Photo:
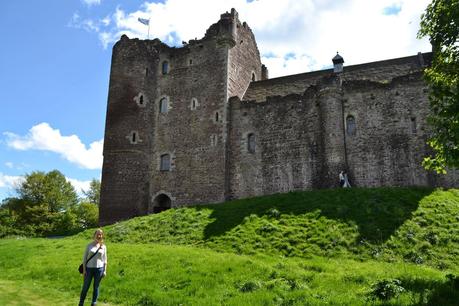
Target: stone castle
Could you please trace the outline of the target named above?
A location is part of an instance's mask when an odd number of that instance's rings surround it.
[[[129,39],[124,34],[113,48],[105,133],[100,212],[100,224],[106,224],[183,205],[221,202],[233,199],[306,189],[339,187],[339,172],[346,168],[352,185],[359,187],[388,186],[459,186],[459,172],[451,171],[443,177],[422,169],[421,161],[428,152],[426,118],[429,112],[428,88],[423,79],[423,70],[431,61],[432,53],[420,53],[413,56],[344,67],[344,59],[337,54],[333,59],[334,68],[325,70],[269,79],[267,68],[262,64],[254,36],[248,25],[239,21],[237,13],[233,8],[230,13],[224,13],[218,22],[210,26],[203,38],[189,41],[179,48],[170,47],[158,40]]]

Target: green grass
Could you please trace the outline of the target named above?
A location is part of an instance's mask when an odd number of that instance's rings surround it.
[[[304,192],[298,192],[234,201],[222,204],[173,209],[159,214],[135,218],[128,221],[105,227],[107,239],[114,242],[156,243],[205,247],[216,251],[250,255],[259,254],[278,256],[309,258],[311,256],[321,256],[361,260],[370,258],[392,262],[404,260],[416,263],[423,263],[445,270],[458,268],[457,258],[459,254],[459,190],[435,190],[423,188],[390,188],[354,189],[323,190]],[[90,230],[77,236],[89,238],[94,231]]]
[[[108,277],[103,280],[100,300],[111,305],[377,305],[456,305],[459,298],[459,266],[457,262],[459,249],[459,191],[418,188],[379,188],[297,192],[243,200],[222,204],[173,209],[159,214],[141,217],[105,227],[109,252]],[[22,306],[28,300],[36,300],[45,305],[67,305],[54,299],[58,296],[70,304],[77,302],[82,280],[77,271],[84,248],[94,230],[89,230],[76,236],[63,239],[0,239],[0,305],[14,297],[12,289],[17,286],[23,289],[19,295]],[[374,284],[387,279],[399,279],[404,290],[399,296],[386,301],[372,300],[370,294]]]
[[[452,298],[459,298],[458,292],[451,289],[444,273],[433,268],[405,263],[384,263],[371,260],[363,262],[315,257],[309,259],[251,256],[222,253],[190,247],[160,245],[156,244],[140,244],[110,243],[110,264],[107,277],[102,281],[100,302],[125,305],[322,305],[326,303],[334,305],[363,305],[368,303],[368,294],[373,283],[383,278],[399,278],[407,290],[399,298],[392,301],[393,305],[410,305],[424,301],[428,303],[441,296],[445,296],[445,302],[441,305],[454,305]],[[17,240],[7,239],[0,241],[0,253],[2,274],[0,283],[25,284],[38,284],[49,291],[62,292],[70,299],[76,304],[82,280],[76,270],[86,241],[66,239],[58,240],[32,239]],[[21,291],[22,300],[35,297],[27,293],[23,297]],[[1,291],[0,301],[5,300],[5,291]],[[50,300],[49,305],[57,305]],[[43,301],[45,294],[39,298]]]

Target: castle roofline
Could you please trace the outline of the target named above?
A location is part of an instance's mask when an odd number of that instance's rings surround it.
[[[348,73],[372,67],[376,68],[378,67],[396,64],[410,63],[411,62],[419,63],[419,55],[413,55],[411,56],[403,57],[359,64],[347,66],[344,68],[344,72]],[[333,73],[333,68],[328,69],[320,70],[278,77],[265,80],[256,81],[251,83],[251,86],[264,85],[286,81],[293,81],[306,78],[316,77]],[[427,53],[422,53],[422,55],[426,64],[430,64],[432,57],[432,52],[425,52]]]

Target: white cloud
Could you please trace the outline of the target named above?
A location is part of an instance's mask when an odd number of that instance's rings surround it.
[[[0,188],[5,188],[8,190],[13,190],[17,188],[24,181],[24,177],[22,176],[12,176],[6,175],[0,172]],[[66,177],[67,181],[72,184],[79,196],[83,196],[83,191],[88,191],[90,187],[90,180],[86,181],[83,181]]]
[[[4,175],[4,174],[0,172],[0,188],[8,188],[13,189],[17,187],[24,179],[24,177],[20,176],[14,176]]]
[[[18,170],[23,170],[30,167],[28,164],[24,163],[16,164],[18,163],[9,162],[5,162],[5,166],[8,168]]]
[[[83,194],[83,191],[88,191],[90,187],[90,180],[88,181],[83,181],[66,177],[66,179],[69,183],[73,184],[72,185],[80,196],[84,195]]]
[[[100,5],[101,1],[102,0],[82,0],[85,4],[89,6],[96,5]]]
[[[66,136],[62,136],[58,129],[54,129],[47,123],[41,123],[32,127],[27,135],[21,136],[8,132],[4,133],[7,137],[7,145],[12,148],[19,150],[38,150],[55,152],[59,154],[65,159],[80,166],[80,167],[88,169],[101,169],[103,157],[102,158],[103,140],[96,141],[90,144],[88,148],[82,143],[78,136],[74,135]]]
[[[132,38],[146,38],[148,28],[136,20],[140,17],[150,19],[150,38],[157,37],[165,42],[179,42],[202,37],[208,27],[219,19],[220,14],[234,7],[239,13],[240,20],[247,22],[254,32],[261,55],[269,55],[261,58],[267,64],[271,77],[320,69],[331,64],[331,58],[339,51],[348,65],[411,55],[421,51],[425,52],[431,50],[427,39],[416,40],[420,17],[430,0],[381,0],[377,1],[359,0],[344,0],[340,1],[328,0],[258,0],[250,2],[243,0],[167,0],[163,3],[145,2],[137,11],[127,12],[118,7],[112,15],[96,22],[90,23],[86,21],[82,27],[98,34],[104,48],[118,40],[123,33]],[[396,13],[388,14],[392,8],[396,8]]]

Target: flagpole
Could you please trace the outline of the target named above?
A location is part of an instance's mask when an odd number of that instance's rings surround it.
[[[138,21],[144,25],[147,25],[148,26],[147,39],[149,39],[150,25],[150,19],[147,19],[141,18],[139,16]]]

